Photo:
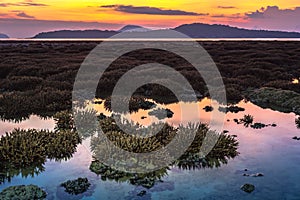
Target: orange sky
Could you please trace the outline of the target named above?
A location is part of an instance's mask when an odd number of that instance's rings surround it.
[[[115,29],[123,25],[130,24],[135,24],[150,27],[173,27],[185,23],[201,22],[206,23],[217,23],[233,25],[244,27],[253,27],[266,28],[258,25],[261,23],[247,23],[252,20],[245,14],[258,11],[263,13],[262,7],[266,8],[269,6],[277,6],[280,12],[286,9],[294,9],[300,6],[299,0],[233,0],[229,1],[221,0],[174,0],[170,1],[158,0],[149,0],[145,1],[135,0],[128,1],[122,0],[117,1],[113,0],[96,1],[78,0],[0,0],[0,25],[1,27],[1,19],[44,20],[46,21],[87,22],[96,22],[102,24],[98,29]],[[116,24],[119,26],[110,26],[105,24]],[[292,27],[296,30],[298,28]]]

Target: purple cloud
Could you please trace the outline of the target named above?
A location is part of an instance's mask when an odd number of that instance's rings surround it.
[[[299,23],[300,15],[300,7],[298,7],[287,9],[281,9],[277,6],[268,6],[265,8],[263,7],[258,10],[250,12],[244,14],[244,19],[247,21],[243,22],[239,23],[239,22],[233,24],[235,25],[247,28],[251,28],[256,27],[256,29],[278,30],[285,31],[293,31],[300,32],[300,21]]]
[[[226,16],[223,14],[219,15],[213,15],[210,17],[215,18],[224,18]]]
[[[205,13],[198,13],[185,11],[181,10],[177,10],[163,9],[154,7],[142,6],[123,5],[104,5],[99,7],[104,8],[111,8],[115,10],[116,11],[127,13],[138,14],[160,15],[187,15],[194,16],[205,15],[209,15]]]
[[[41,7],[48,6],[48,5],[40,3],[36,3],[30,0],[27,1],[15,3],[0,3],[0,7],[9,7],[13,6],[28,7]]]

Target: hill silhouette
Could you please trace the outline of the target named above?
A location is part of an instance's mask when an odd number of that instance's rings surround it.
[[[125,26],[119,30],[117,31],[120,32],[143,32],[150,31],[150,29],[140,26],[136,25],[127,25]]]
[[[214,25],[199,23],[192,24],[186,24],[182,25],[170,30],[174,30],[182,33],[192,38],[300,38],[300,33],[294,32],[273,31],[261,30],[255,30],[245,29],[233,27],[226,25],[220,25],[214,24]],[[32,38],[108,38],[112,36],[121,32],[131,32],[131,30],[134,32],[144,32],[148,31],[152,33],[154,32],[163,31],[161,30],[153,30],[147,29],[143,27],[134,25],[128,25],[124,27],[117,31],[112,31],[104,30],[106,31],[98,30],[76,30],[72,31],[68,30],[57,31],[47,32],[40,33]]]
[[[0,33],[0,38],[9,38],[9,36],[5,34]]]
[[[192,24],[187,24],[179,26],[173,29],[184,34],[188,35],[189,37],[196,38],[300,38],[300,33],[292,32],[273,31],[259,30],[252,30],[233,27],[226,25],[218,25],[216,24],[212,25],[199,23],[196,23]]]
[[[59,31],[45,32],[40,33],[33,37],[34,38],[108,38],[118,33],[117,31],[112,31],[104,30],[106,31],[98,30],[63,30]]]

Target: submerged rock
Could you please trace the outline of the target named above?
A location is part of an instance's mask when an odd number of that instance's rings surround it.
[[[226,107],[219,107],[219,111],[222,112],[228,113],[226,112],[236,113],[240,112],[245,111],[245,109],[241,107],[235,106],[230,106]]]
[[[255,173],[257,174],[253,174],[250,176],[255,177],[263,177],[265,175],[261,173]]]
[[[266,125],[262,123],[253,123],[255,124],[251,125],[251,128],[256,129],[261,129],[266,127],[268,125]]]
[[[161,120],[161,119],[168,118],[172,118],[174,114],[174,112],[169,109],[163,109],[159,108],[159,109],[154,110],[150,112],[149,111],[149,115],[155,116],[156,117]]]
[[[239,120],[235,118],[233,121],[238,124],[240,124]]]
[[[253,174],[249,175],[251,174],[245,174],[244,172],[243,176],[247,176],[248,178],[248,176],[255,177],[263,177],[264,175],[265,174],[259,173]]]
[[[205,110],[207,112],[212,112],[213,111],[213,107],[211,106],[206,106],[202,109]]]
[[[300,140],[300,137],[294,136],[296,137],[291,138],[295,140]]]
[[[30,185],[24,186],[26,185],[21,185],[19,186],[12,186],[5,189],[0,193],[0,199],[3,200],[9,200],[13,199],[24,200],[34,199],[39,200],[45,199],[47,195],[46,192],[37,186],[35,185]]]
[[[87,178],[79,178],[75,180],[69,180],[61,184],[62,187],[64,187],[66,192],[70,194],[75,194],[75,195],[83,193],[87,191],[91,184],[89,182]]]
[[[103,101],[101,100],[94,100],[94,104],[99,104],[99,105],[103,103]]]
[[[251,184],[247,184],[249,183],[245,184],[242,186],[241,185],[241,190],[243,190],[245,192],[250,193],[254,191],[255,190],[255,186]]]
[[[146,195],[146,191],[144,190],[143,190],[136,195],[138,196],[142,196]]]

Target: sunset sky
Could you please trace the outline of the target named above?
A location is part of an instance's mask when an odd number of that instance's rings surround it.
[[[299,0],[235,0],[228,1],[222,0],[174,0],[170,1],[158,0],[149,0],[145,1],[137,0],[128,1],[122,0],[117,1],[113,0],[95,1],[79,0],[0,0],[0,32],[7,34],[12,37],[30,37],[40,32],[45,31],[68,29],[109,29],[116,30],[127,24],[133,24],[153,28],[158,28],[175,27],[181,24],[200,22],[198,23],[225,24],[246,28],[255,29],[261,29],[295,31],[300,32],[300,4]]]

